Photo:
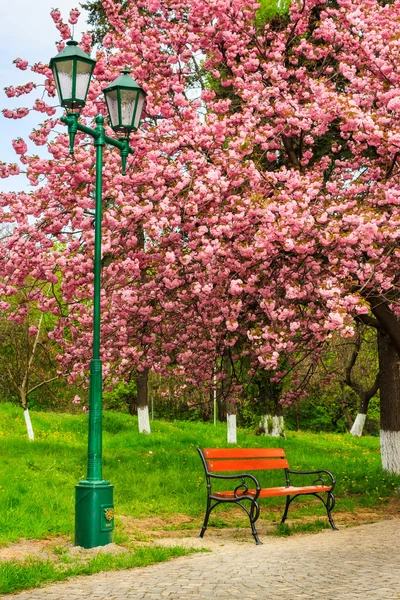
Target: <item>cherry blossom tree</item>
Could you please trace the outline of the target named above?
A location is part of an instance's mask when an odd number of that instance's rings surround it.
[[[400,345],[398,257],[400,185],[398,165],[400,146],[400,104],[399,1],[357,0],[293,0],[289,15],[263,24],[256,18],[259,3],[231,0],[139,0],[135,3],[101,0],[111,27],[97,53],[97,65],[82,118],[90,120],[98,112],[106,114],[101,91],[126,63],[147,93],[146,122],[130,139],[135,151],[127,177],[120,175],[119,158],[111,149],[106,151],[103,248],[104,254],[102,311],[104,371],[110,382],[130,370],[185,374],[190,381],[211,382],[216,357],[247,355],[253,370],[278,368],[280,357],[320,348],[336,329],[344,337],[353,335],[356,319],[378,328],[381,376],[381,442],[383,467],[400,473],[400,428],[399,359]],[[68,155],[68,141],[53,107],[54,84],[47,65],[34,65],[32,70],[43,75],[47,97],[34,102],[33,109],[45,114],[46,120],[30,137],[34,144],[47,146],[52,159],[43,159],[28,151],[24,139],[13,142],[34,191],[30,194],[2,194],[2,220],[17,222],[14,232],[3,249],[2,296],[8,296],[31,268],[42,281],[55,282],[62,271],[60,298],[43,298],[42,306],[60,317],[53,337],[66,348],[60,359],[71,365],[72,378],[85,377],[89,357],[92,278],[94,153],[84,136],[78,133],[75,156]],[[69,28],[57,10],[52,14],[63,41],[70,36]],[[230,376],[232,406],[240,394],[240,383]],[[7,89],[8,96],[31,92],[30,85]],[[21,166],[1,165],[2,176],[13,175]],[[22,118],[28,109],[4,112],[7,118]],[[90,35],[83,35],[81,47],[90,51]],[[209,80],[217,80],[226,97],[215,91]],[[27,69],[27,62],[18,58],[17,67]]]

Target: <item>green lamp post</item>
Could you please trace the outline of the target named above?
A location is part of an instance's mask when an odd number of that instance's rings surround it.
[[[75,136],[78,131],[86,134],[93,138],[96,149],[94,266],[93,327],[92,359],[90,365],[89,415],[88,442],[87,477],[76,485],[75,508],[75,545],[87,548],[106,545],[112,541],[114,523],[113,485],[102,477],[102,362],[100,358],[100,320],[102,185],[103,148],[108,143],[119,149],[122,161],[122,173],[125,174],[127,156],[134,151],[129,146],[129,132],[138,129],[146,95],[142,88],[128,75],[129,71],[125,69],[122,73],[109,87],[104,90],[111,126],[120,137],[117,141],[105,134],[104,117],[98,114],[95,119],[96,128],[92,129],[79,122],[80,112],[85,104],[91,78],[96,62],[79,48],[76,41],[70,40],[62,51],[55,57],[50,62],[61,106],[67,109],[67,115],[60,120],[67,125],[70,138],[70,153],[73,153]]]

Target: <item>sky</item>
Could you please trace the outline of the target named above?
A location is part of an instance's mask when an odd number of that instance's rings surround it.
[[[30,70],[22,71],[15,67],[13,60],[17,58],[28,60],[30,65],[39,62],[48,63],[51,57],[57,54],[55,42],[60,39],[50,14],[51,8],[59,8],[66,21],[70,10],[79,6],[78,0],[13,0],[7,2],[1,0],[0,5],[0,111],[5,108],[12,109],[22,106],[30,106],[33,102],[33,95],[8,99],[4,92],[4,87],[20,85],[34,80]],[[44,115],[33,110],[28,117],[19,120],[7,119],[0,113],[0,161],[7,162],[18,162],[17,157],[11,145],[12,140],[18,137],[23,137],[29,143],[28,136],[32,129],[42,122]],[[0,179],[0,192],[21,190],[28,191],[28,183],[24,176]],[[86,30],[85,19],[83,12],[75,29],[75,39],[79,40],[81,33]],[[31,145],[27,148],[38,153],[38,148]],[[58,102],[54,98],[54,106]]]

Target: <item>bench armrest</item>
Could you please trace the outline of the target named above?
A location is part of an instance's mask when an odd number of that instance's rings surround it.
[[[333,491],[336,484],[336,481],[332,473],[326,470],[301,471],[292,470],[290,469],[286,469],[286,474],[287,484],[290,485],[290,474],[299,475],[318,475],[317,479],[313,481],[313,485],[330,485]],[[331,481],[326,484],[323,477],[324,474],[328,476]]]
[[[246,484],[246,478],[250,479],[255,486],[256,490],[256,494],[251,494],[251,499],[256,500],[260,494],[261,488],[259,482],[256,477],[251,474],[247,473],[231,475],[217,475],[212,473],[208,473],[208,477],[215,479],[226,480],[233,480],[237,479],[242,481],[233,490],[235,497],[239,498],[243,498],[246,494],[249,489],[249,485]],[[238,493],[239,490],[241,492],[239,497]]]

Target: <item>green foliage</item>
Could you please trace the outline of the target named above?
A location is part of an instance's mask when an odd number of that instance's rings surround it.
[[[21,410],[10,404],[0,404],[0,443],[2,450],[0,485],[0,512],[2,516],[0,544],[6,544],[22,538],[39,539],[47,536],[72,535],[74,519],[74,485],[86,475],[87,435],[88,420],[85,414],[74,415],[31,412],[36,435],[35,441],[30,443],[26,436],[25,425]],[[226,427],[222,424],[153,421],[151,435],[138,434],[137,418],[126,414],[108,412],[104,416],[103,451],[104,466],[103,476],[115,485],[115,502],[117,517],[125,515],[137,518],[183,514],[192,517],[199,527],[204,514],[205,490],[204,473],[195,447],[226,447]],[[301,432],[288,432],[287,439],[278,440],[254,435],[253,431],[238,429],[238,445],[244,447],[283,447],[287,453],[291,467],[298,470],[327,469],[333,472],[337,480],[338,503],[341,513],[356,511],[361,506],[378,507],[392,495],[400,484],[400,477],[386,474],[381,467],[378,439],[367,436],[359,439],[347,434],[316,434]],[[309,515],[324,519],[324,508],[321,503],[295,501],[290,513],[291,519]],[[271,498],[262,502],[261,519],[277,519],[275,511],[283,511],[282,498]],[[261,483],[266,485],[283,484],[283,472],[261,474]],[[215,518],[223,517],[216,511]]]
[[[379,436],[380,422],[380,403],[378,398],[375,397],[371,399],[368,410],[367,417],[365,425],[365,433],[375,436]]]
[[[100,0],[88,0],[88,2],[80,4],[87,12],[87,23],[91,26],[91,30],[93,33],[93,43],[101,45],[105,35],[114,29],[108,20],[106,14],[103,4]],[[120,2],[122,9],[122,13],[124,7],[128,5],[128,0],[123,0]]]
[[[298,407],[294,406],[285,408],[285,428],[288,430],[296,430],[297,425],[296,420],[296,410],[300,429],[304,431],[308,431],[316,433],[322,432],[345,433],[349,430],[347,422],[341,405],[338,391],[336,395],[328,391],[322,396],[312,396],[301,401]],[[369,406],[367,418],[364,429],[364,433],[373,436],[379,436],[379,428],[380,416],[379,399],[375,397],[371,401]],[[351,409],[351,414],[354,420],[358,411],[358,407],[357,398],[352,394],[348,394],[353,397],[353,401]]]
[[[301,402],[299,412],[299,421],[300,429],[310,431],[317,433],[322,432],[326,432],[345,433],[348,429],[346,420],[341,406],[338,401],[334,402],[334,397],[326,395],[328,397],[311,397]],[[295,429],[296,425],[295,416],[295,407],[287,408],[285,423],[286,427],[290,429]]]
[[[262,415],[265,414],[265,407],[262,406],[261,403],[257,402],[257,398],[253,397],[248,399],[243,400],[238,408],[237,415],[237,422],[240,427],[246,427],[254,429],[259,427],[260,420]]]
[[[257,20],[258,24],[263,24],[272,20],[273,18],[288,14],[290,5],[293,0],[260,0],[260,7],[257,12]]]
[[[205,391],[186,383],[182,377],[175,377],[163,378],[157,374],[150,373],[148,385],[149,401],[149,409],[158,419],[195,421],[200,420],[207,420],[211,415],[209,396]],[[103,395],[104,406],[105,410],[118,410],[122,412],[136,414],[137,390],[135,380],[127,383],[121,381],[113,390],[105,391]]]
[[[137,396],[136,382],[131,380],[128,384],[121,381],[113,390],[104,391],[103,396],[104,408],[110,410],[118,410],[126,412],[135,400]]]

